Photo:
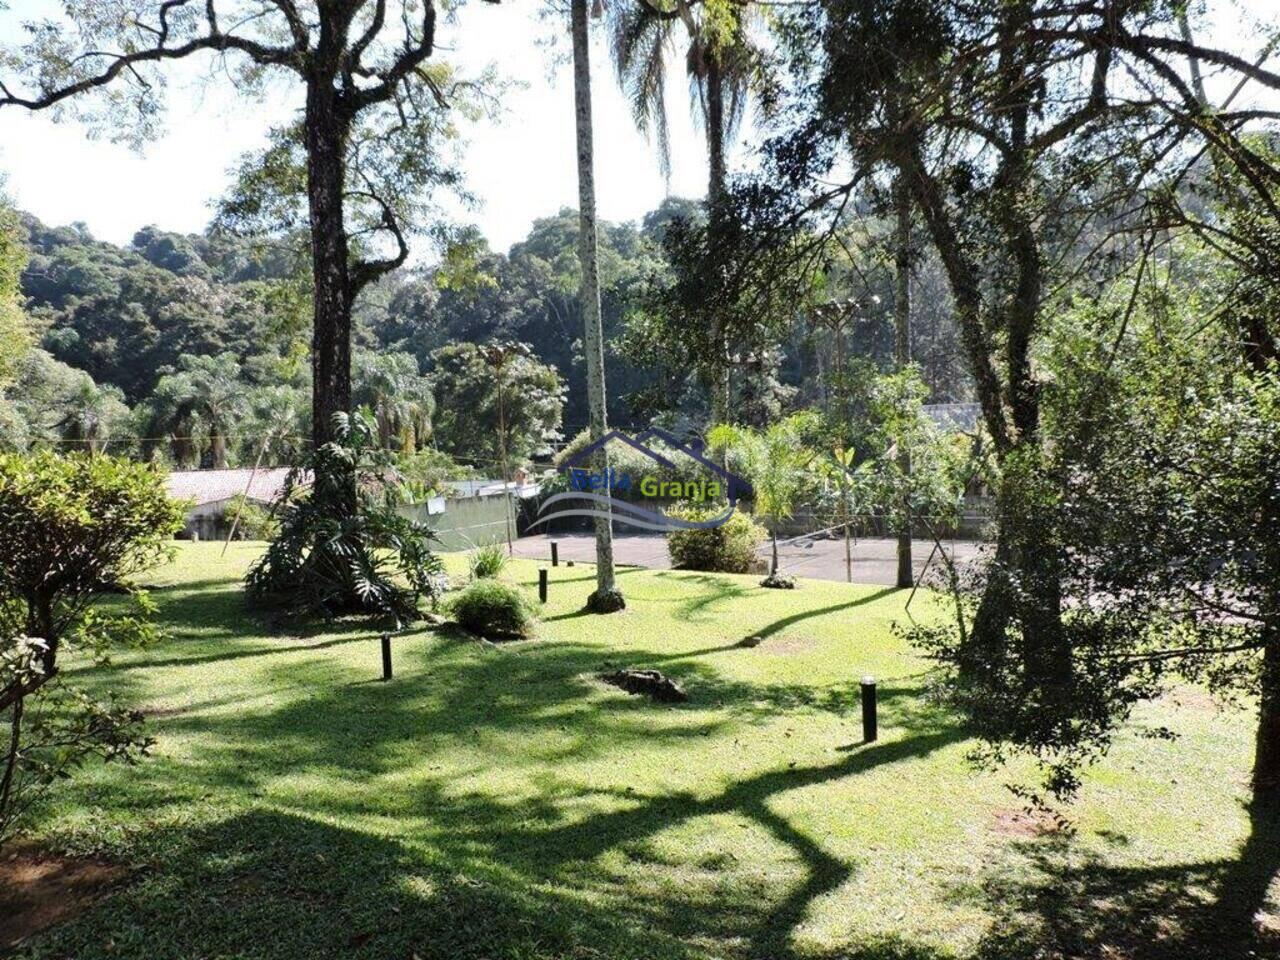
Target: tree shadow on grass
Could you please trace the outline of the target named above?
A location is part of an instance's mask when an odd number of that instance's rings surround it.
[[[974,955],[982,960],[1031,960],[1048,956],[1104,960],[1241,960],[1280,956],[1280,902],[1268,899],[1268,889],[1280,876],[1280,809],[1255,805],[1250,811],[1250,832],[1235,857],[1157,866],[1131,867],[1111,865],[1098,855],[1077,853],[1070,838],[1048,836],[1015,844],[1014,853],[1021,864],[1004,863],[983,882],[979,899],[997,915],[997,922]],[[1125,838],[1113,838],[1121,846]]]
[[[163,869],[135,863],[132,880],[111,898],[71,921],[21,944],[14,955],[33,958],[75,957],[79,960],[190,960],[197,957],[239,957],[260,960],[482,960],[696,960],[723,955],[716,946],[680,934],[667,920],[664,903],[654,901],[637,910],[613,911],[570,888],[520,884],[500,869],[471,870],[438,860],[407,844],[297,815],[267,810],[252,810],[187,831],[172,831],[152,836],[150,853]],[[878,939],[827,956],[847,960],[942,960],[942,955],[895,939]],[[742,944],[732,955],[783,958],[790,953],[764,953],[762,944]],[[715,926],[715,905],[707,902],[705,920]]]

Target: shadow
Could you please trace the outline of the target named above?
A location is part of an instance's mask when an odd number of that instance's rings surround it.
[[[1280,956],[1280,902],[1268,901],[1268,890],[1280,877],[1280,808],[1255,805],[1250,811],[1250,832],[1235,858],[1135,868],[1110,866],[1095,854],[1078,854],[1070,837],[1049,836],[1013,845],[1019,863],[1004,862],[983,883],[980,900],[998,916],[991,932],[974,953],[981,960],[1030,960],[1047,956],[1136,960],[1241,960]],[[1111,842],[1123,845],[1128,839],[1112,836]]]
[[[169,687],[253,669],[253,687],[208,687],[201,700],[154,719],[164,749],[125,776],[71,782],[61,800],[73,812],[67,836],[135,867],[134,881],[112,899],[19,949],[18,956],[182,960],[198,957],[554,960],[955,960],[955,952],[900,936],[847,931],[838,949],[797,942],[803,926],[860,881],[893,882],[869,869],[874,850],[840,845],[820,822],[792,812],[852,792],[857,778],[894,770],[890,790],[925,790],[912,763],[966,740],[965,730],[927,695],[923,674],[881,681],[881,741],[834,746],[853,732],[831,718],[858,715],[858,683],[748,682],[729,671],[731,643],[673,652],[670,643],[598,645],[553,640],[493,648],[422,630],[397,637],[395,680],[373,683],[376,659],[369,628],[342,624],[313,643],[227,640],[218,620],[241,595],[230,586],[212,599],[173,589],[161,600],[180,655],[147,665],[185,666],[228,660],[228,670],[172,674]],[[1008,842],[975,882],[952,894],[989,931],[964,959],[1198,960],[1280,956],[1275,942],[1253,928],[1280,862],[1280,820],[1262,809],[1251,811],[1251,835],[1233,859],[1152,867],[1120,867],[1080,852],[1066,836]],[[619,693],[594,679],[603,669],[658,664],[690,692],[691,703],[671,708]],[[828,746],[817,752],[750,756],[750,751],[796,718],[822,715]],[[714,614],[717,600],[756,590],[723,578],[702,576],[696,596],[674,596],[695,619]],[[776,620],[752,635],[771,636],[809,617],[858,608],[895,591],[889,588]],[[306,653],[369,642],[368,664]],[[145,675],[132,664],[109,672],[143,703]],[[713,742],[724,752],[745,731],[743,752],[715,760]],[[703,766],[694,777],[669,775],[680,764]]]
[[[754,632],[750,635],[764,639],[802,621],[827,614],[845,611],[869,604],[898,592],[900,588],[886,587],[864,596],[840,603],[804,611],[779,619]]]

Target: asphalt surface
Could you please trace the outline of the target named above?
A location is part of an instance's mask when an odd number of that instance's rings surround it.
[[[839,581],[847,580],[843,539],[802,539],[779,544],[780,572],[793,576]],[[897,569],[896,539],[866,538],[853,541],[851,552],[852,583],[895,585]],[[550,541],[557,540],[560,561],[572,560],[576,563],[595,563],[595,544],[593,535],[581,533],[564,533],[551,536],[541,535],[521,538],[514,543],[514,554],[524,558],[550,561]],[[615,564],[668,570],[671,565],[664,538],[659,535],[614,534]],[[941,570],[941,562],[934,553],[935,545],[932,541],[914,540],[912,553],[913,565],[918,579],[928,560],[931,571]],[[942,541],[942,546],[960,566],[977,555],[980,545],[971,541]],[[770,547],[766,543],[761,550],[761,558],[768,560]]]

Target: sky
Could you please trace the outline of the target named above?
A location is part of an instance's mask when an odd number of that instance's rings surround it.
[[[228,171],[242,154],[263,145],[265,132],[300,106],[297,85],[282,84],[263,104],[243,99],[225,82],[205,82],[207,62],[174,65],[164,135],[138,152],[126,146],[88,138],[83,126],[16,109],[0,109],[0,171],[9,200],[52,226],[83,221],[97,238],[126,245],[140,227],[151,224],[179,232],[201,232],[210,218],[210,204],[229,183]],[[514,0],[504,4],[467,3],[455,23],[443,23],[439,39],[442,56],[473,75],[495,65],[500,76],[517,83],[503,98],[503,115],[467,128],[464,166],[470,191],[483,201],[479,209],[457,211],[460,220],[476,223],[494,248],[503,250],[525,236],[534,219],[577,204],[572,76],[567,41],[550,51],[544,42],[554,26],[538,19],[539,0]],[[619,91],[600,35],[592,46],[598,211],[603,218],[616,221],[637,220],[669,195],[697,197],[705,195],[705,148],[690,111],[682,64],[675,62],[668,80],[673,172],[669,188],[659,173],[656,151],[634,127],[629,107]],[[0,39],[12,40],[19,21],[41,15],[54,0],[11,0],[9,12],[0,12]]]
[[[9,200],[52,226],[84,221],[96,237],[126,245],[138,229],[149,224],[180,232],[201,232],[209,220],[211,204],[229,183],[228,171],[241,155],[262,145],[267,129],[288,119],[300,103],[298,84],[283,84],[263,104],[241,98],[227,81],[205,82],[208,61],[172,64],[167,123],[163,136],[140,152],[104,141],[91,141],[82,126],[15,109],[0,110],[0,175]],[[506,0],[499,4],[468,2],[454,21],[441,24],[441,55],[472,75],[494,65],[501,76],[518,84],[503,97],[503,116],[468,128],[463,165],[470,191],[482,201],[477,209],[456,211],[460,220],[476,223],[495,249],[504,250],[525,235],[534,219],[577,204],[572,84],[566,35],[553,53],[544,43],[557,25],[537,17],[544,0]],[[619,92],[599,34],[592,47],[598,208],[601,216],[614,221],[637,220],[668,195],[703,197],[707,175],[704,143],[693,122],[680,58],[675,56],[667,80],[673,175],[668,185],[659,174],[656,152],[634,128],[629,107]],[[1243,52],[1259,45],[1258,19],[1274,20],[1280,0],[1212,0],[1217,12],[1205,26],[1213,42]],[[18,23],[61,6],[56,0],[9,0],[9,12],[0,11],[0,43],[16,39]],[[750,151],[750,123],[729,158],[741,160]]]

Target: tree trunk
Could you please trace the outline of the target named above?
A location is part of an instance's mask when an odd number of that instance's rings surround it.
[[[771,546],[772,550],[771,565],[771,576],[777,576],[779,564],[778,549],[778,543],[776,533],[776,521],[771,527]]]
[[[579,256],[582,274],[580,293],[583,321],[590,432],[593,441],[607,433],[606,407],[594,175],[594,160],[587,0],[571,0],[571,26],[573,47],[577,162],[579,185]],[[594,519],[597,562],[597,589],[588,601],[588,607],[602,613],[624,607],[622,595],[616,586],[613,555],[611,516]],[[602,476],[607,476],[608,462],[607,451],[601,447],[595,457],[595,466]],[[599,508],[609,513],[607,503]]]
[[[911,199],[904,177],[899,175],[894,185],[894,201],[897,219],[895,259],[896,282],[894,316],[895,322],[895,358],[897,370],[902,371],[911,361],[910,298],[910,279]],[[904,505],[904,519],[897,536],[897,572],[896,583],[899,588],[909,588],[913,585],[912,540],[910,509],[909,503]],[[898,466],[905,478],[911,475],[911,460],[910,449],[906,443],[898,443]]]
[[[715,51],[706,51],[707,138],[709,167],[708,198],[708,220],[711,243],[715,244],[722,231],[727,199],[727,175],[724,152],[725,126],[722,70]],[[714,317],[712,333],[715,349],[711,388],[711,418],[714,423],[728,423],[730,419],[730,365],[729,346],[726,332],[719,317]]]
[[[216,427],[210,433],[210,441],[212,465],[214,469],[224,469],[228,466],[227,447],[227,440],[220,428]]]
[[[344,215],[345,148],[350,123],[340,106],[333,77],[319,71],[308,80],[305,118],[309,207],[314,285],[314,306],[312,351],[313,395],[313,443],[318,447],[332,440],[334,414],[349,413],[351,400],[351,306],[348,247]]]
[[[1280,628],[1273,624],[1265,632],[1260,698],[1260,711],[1256,737],[1252,784],[1255,802],[1280,803]]]

